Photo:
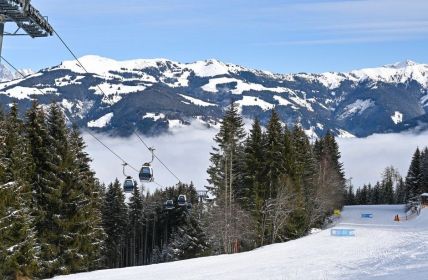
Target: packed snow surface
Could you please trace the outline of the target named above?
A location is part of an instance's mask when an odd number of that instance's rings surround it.
[[[277,102],[278,100],[278,104],[284,106],[292,105],[294,103],[292,103],[286,99],[280,96],[275,95],[274,97],[273,95],[273,100],[274,98]]]
[[[312,112],[314,111],[311,105],[308,101],[311,101],[308,99],[303,99],[295,95],[296,96],[291,96],[290,99],[296,104],[301,107],[307,108],[307,110]]]
[[[340,129],[339,128],[339,133],[338,137],[341,138],[355,138],[355,135],[352,134],[347,131]]]
[[[94,90],[96,94],[103,95],[103,101],[108,104],[113,104],[117,102],[122,98],[120,95],[135,92],[143,91],[147,88],[146,87],[141,85],[135,86],[128,86],[121,84],[117,85],[108,83],[103,83],[95,86],[91,86],[88,90]]]
[[[17,86],[6,90],[7,95],[14,98],[21,99],[28,99],[33,95],[39,95],[57,93],[57,89],[55,88],[50,88],[50,87],[39,89],[35,87],[27,87]]]
[[[246,91],[252,91],[250,90],[259,91],[268,91],[280,93],[288,92],[289,89],[279,87],[271,88],[266,87],[260,84],[251,83],[242,81],[234,78],[223,77],[219,78],[210,79],[208,83],[202,86],[203,91],[212,92],[214,93],[218,91],[217,86],[220,85],[224,85],[223,88],[230,90],[234,94],[241,94]]]
[[[93,127],[100,128],[104,127],[109,124],[114,114],[114,113],[111,112],[101,117],[96,120],[91,121],[87,123],[88,128],[89,127]]]
[[[421,215],[406,221],[394,222],[393,218],[397,214],[404,216],[404,205],[377,205],[375,206],[349,206],[345,207],[341,218],[334,228],[347,229],[354,229],[355,237],[338,237],[330,235],[330,229],[320,231],[300,239],[284,243],[267,246],[245,253],[207,257],[154,265],[119,269],[103,270],[66,276],[56,277],[57,280],[87,280],[158,279],[175,279],[179,280],[200,279],[226,279],[338,279],[427,279],[428,269],[428,209],[422,210]],[[373,214],[373,219],[361,218],[361,214]]]
[[[337,118],[341,120],[342,120],[351,116],[355,114],[361,114],[366,110],[371,107],[375,106],[375,102],[372,100],[368,99],[364,100],[358,99],[356,101],[351,104],[347,105],[344,109],[342,114]]]
[[[207,106],[217,106],[216,104],[210,103],[199,99],[182,94],[179,95],[181,96],[187,100],[191,103],[195,105],[206,107]]]
[[[171,129],[183,127],[184,125],[182,121],[177,119],[171,119],[173,120],[168,120],[168,127]]]
[[[264,111],[274,108],[274,105],[263,100],[257,97],[249,96],[243,96],[242,100],[236,101],[241,111],[243,106],[258,106]]]
[[[304,129],[305,134],[306,134],[311,141],[315,141],[318,137],[315,131],[315,128],[316,127],[312,126],[308,129]]]
[[[398,124],[402,122],[403,120],[403,114],[401,112],[397,111],[396,112],[395,110],[394,115],[391,116],[392,121],[396,124]]]
[[[154,113],[147,113],[141,118],[143,119],[150,118],[154,120],[154,121],[158,121],[157,120],[165,118],[165,115],[161,113],[158,114]]]

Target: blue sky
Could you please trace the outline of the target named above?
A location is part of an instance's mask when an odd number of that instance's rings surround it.
[[[95,54],[119,60],[139,58],[166,58],[182,62],[189,62],[203,59],[216,58],[223,61],[280,73],[306,72],[344,71],[365,67],[378,66],[408,59],[428,64],[428,0],[261,0],[115,0],[32,0],[32,4],[48,17],[50,22],[71,47],[77,55]],[[31,68],[35,70],[54,65],[71,58],[56,37],[34,39],[23,37],[5,37],[3,45],[3,56],[20,68]],[[13,29],[14,25],[8,24],[6,29]]]

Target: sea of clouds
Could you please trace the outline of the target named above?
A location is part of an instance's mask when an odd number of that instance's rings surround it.
[[[157,137],[143,137],[144,141],[150,146],[155,148],[155,155],[183,182],[188,183],[193,182],[198,189],[201,189],[208,184],[206,180],[207,176],[206,171],[209,165],[209,154],[212,150],[212,146],[214,145],[213,138],[217,132],[213,127],[209,129],[200,123],[194,123],[190,126],[186,126],[174,129],[169,134],[165,134]],[[95,171],[98,178],[103,182],[107,184],[111,182],[117,178],[123,181],[122,161],[115,156],[96,140],[88,134],[84,134],[84,138],[87,144],[87,151],[93,160],[92,167]],[[151,160],[151,154],[139,139],[135,136],[124,138],[112,137],[104,135],[98,135],[98,137],[116,153],[127,161],[134,169],[139,169],[143,163]],[[160,186],[170,186],[174,185],[179,181],[159,161],[155,159],[152,164],[154,171],[155,182],[159,184],[151,183],[145,183],[145,189],[151,191]],[[138,178],[138,173],[131,168],[127,167],[125,171],[127,175]]]
[[[374,183],[379,180],[385,167],[392,165],[397,168],[403,177],[406,175],[412,155],[416,148],[428,146],[428,132],[420,134],[405,133],[397,134],[377,134],[364,138],[339,138],[338,142],[347,179],[352,177],[352,184],[357,187],[367,183]],[[186,126],[174,129],[170,133],[155,137],[144,137],[145,142],[156,149],[155,153],[181,181],[188,183],[192,181],[199,190],[208,184],[206,171],[209,165],[209,159],[214,143],[213,138],[218,131],[213,128],[209,128],[199,123],[194,123],[190,126]],[[117,178],[123,181],[122,162],[97,141],[88,134],[83,134],[87,144],[87,151],[93,160],[92,167],[101,181],[107,184]],[[103,142],[135,168],[139,169],[143,163],[151,159],[150,153],[137,137],[121,138],[116,138],[104,135],[98,135]],[[153,190],[160,186],[170,186],[175,184],[179,181],[156,159],[153,163],[154,173],[156,183],[145,184],[146,190]],[[138,178],[138,173],[128,167],[125,174]]]

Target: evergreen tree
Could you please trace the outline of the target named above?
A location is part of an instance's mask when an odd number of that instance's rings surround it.
[[[272,199],[276,197],[276,193],[278,186],[280,175],[285,172],[285,167],[283,155],[283,141],[282,126],[278,115],[273,108],[270,119],[268,123],[266,131],[265,146],[265,152],[264,163],[266,179],[265,184],[266,193],[264,199]]]
[[[398,183],[401,178],[400,174],[398,172],[393,166],[388,166],[390,167],[386,167],[382,174],[382,186],[381,191],[382,203],[387,204],[391,204],[395,203],[395,197],[394,192],[397,187]]]
[[[144,234],[143,230],[144,222],[144,216],[143,209],[144,211],[143,202],[143,198],[138,187],[136,186],[133,191],[132,195],[128,204],[129,212],[129,227],[128,231],[129,249],[130,254],[129,259],[129,265],[133,266],[136,265],[142,265],[144,260],[143,257],[143,238]]]
[[[259,120],[255,119],[253,123],[248,137],[245,143],[245,158],[244,181],[244,186],[246,186],[245,193],[243,196],[244,199],[242,205],[245,209],[252,209],[252,211],[257,217],[265,196],[263,192],[264,188],[262,187],[263,177],[263,164],[264,158],[263,135]]]
[[[358,188],[357,196],[358,204],[361,205],[367,205],[368,203],[369,198],[368,195],[368,187],[367,185],[363,185],[363,187],[359,189]]]
[[[355,205],[361,205],[361,188],[357,188],[356,190],[355,197]]]
[[[372,189],[371,198],[372,204],[382,204],[383,202],[383,200],[381,190],[381,186],[379,182],[378,181]]]
[[[343,170],[340,161],[340,154],[338,150],[338,146],[334,137],[329,131],[325,136],[316,141],[313,146],[312,154],[308,153],[305,157],[308,160],[306,166],[312,166],[314,160],[316,164],[316,168],[310,168],[305,170],[306,174],[304,176],[309,187],[305,188],[306,205],[309,220],[308,227],[318,227],[322,226],[326,218],[333,214],[334,209],[341,209],[347,195]],[[357,194],[353,203],[359,203],[359,192],[357,189]],[[312,182],[313,187],[310,187]]]
[[[175,229],[171,237],[171,239],[168,245],[169,251],[174,253],[168,257],[171,259],[174,260],[180,260],[204,256],[205,252],[208,248],[205,236],[197,220],[191,215],[187,211],[182,211],[178,219],[182,221],[179,222],[179,226]]]
[[[28,144],[24,136],[23,125],[22,121],[18,117],[18,109],[15,103],[11,108],[9,115],[5,120],[2,116],[0,122],[0,137],[1,141],[0,152],[0,274],[6,279],[14,279],[18,277],[31,277],[37,273],[38,267],[35,234],[32,227],[33,221],[31,215],[32,211],[30,183],[29,183],[32,165]]]
[[[418,147],[413,155],[411,163],[405,180],[406,184],[405,201],[409,200],[422,193],[423,189],[422,184],[421,159],[421,156],[419,148]]]
[[[256,222],[258,236],[261,237],[262,233],[262,226],[263,220],[262,212],[266,195],[265,180],[266,179],[264,167],[265,158],[264,137],[260,123],[258,119],[255,119],[253,123],[248,137],[245,143],[245,158],[244,181],[243,185],[247,187],[247,192],[243,197],[247,199],[244,200],[242,205],[245,210],[250,210],[253,217]]]
[[[125,239],[127,235],[128,221],[128,210],[124,200],[125,198],[118,180],[116,178],[116,181],[108,186],[103,207],[102,215],[103,221],[103,227],[106,234],[104,259],[105,257],[106,267],[111,268],[124,267],[126,241]]]
[[[273,202],[277,195],[280,185],[279,181],[281,176],[285,171],[285,164],[283,154],[283,135],[282,126],[278,115],[276,111],[272,108],[271,116],[266,128],[266,132],[263,138],[264,142],[264,156],[260,166],[263,173],[261,185],[262,187],[258,195],[263,200],[262,208],[256,209],[262,214],[257,222],[259,226],[260,244],[261,245],[273,243],[273,221],[271,213],[272,212]]]
[[[40,277],[51,277],[62,272],[66,268],[63,264],[62,252],[66,249],[61,242],[65,237],[64,205],[63,198],[65,197],[62,192],[64,186],[63,175],[68,175],[64,163],[66,152],[68,146],[67,131],[63,117],[59,107],[56,105],[51,106],[46,123],[43,110],[34,103],[32,107],[27,113],[27,132],[30,145],[31,154],[34,162],[34,167],[32,175],[33,202],[35,211],[35,227],[37,234],[37,239],[40,246],[40,260],[41,266]]]
[[[4,184],[0,184],[0,274],[5,279],[15,279],[19,277],[31,277],[35,275],[38,269],[37,256],[37,252],[35,234],[31,226],[33,221],[30,214],[29,203],[30,202],[28,190],[18,179],[17,181]]]
[[[244,139],[245,135],[242,118],[239,113],[237,105],[233,102],[226,112],[221,124],[219,132],[214,139],[218,147],[213,147],[213,151],[210,158],[211,164],[207,171],[209,175],[208,182],[212,185],[208,188],[215,194],[217,207],[221,207],[224,211],[223,223],[225,244],[224,249],[227,253],[231,252],[231,228],[234,227],[233,216],[233,209],[236,201],[241,202],[241,198],[245,193],[245,189],[243,185],[244,176],[242,170],[244,166],[244,160],[242,143]]]
[[[19,118],[16,104],[10,108],[10,113],[6,118],[0,112],[0,263],[0,275],[7,279],[27,277],[36,277],[45,278],[60,274],[92,270],[101,267],[104,234],[101,217],[103,190],[89,167],[90,159],[84,150],[86,146],[76,127],[71,131],[67,128],[61,108],[55,104],[50,107],[47,116],[35,101],[25,115],[27,119],[25,125]]]
[[[83,219],[79,208],[82,200],[88,199],[81,194],[82,188],[81,182],[79,182],[79,166],[76,166],[76,154],[73,154],[72,147],[69,137],[69,130],[66,125],[65,118],[59,105],[53,103],[48,110],[47,122],[49,135],[48,142],[48,152],[52,155],[49,164],[53,172],[52,177],[51,184],[56,201],[52,200],[49,202],[54,204],[54,211],[52,217],[55,227],[51,234],[49,243],[57,246],[57,255],[55,259],[57,266],[52,272],[54,274],[62,273],[61,274],[81,271],[81,265],[84,271],[83,265],[86,256],[82,257],[79,250],[82,225],[81,224]]]
[[[241,145],[245,135],[242,118],[239,113],[237,105],[232,103],[226,113],[221,123],[219,132],[214,139],[218,147],[213,147],[213,151],[210,158],[211,164],[207,171],[209,175],[208,181],[212,186],[211,190],[216,196],[225,195],[232,197],[234,192],[238,189],[237,184],[240,181],[236,180],[238,175],[236,162],[242,160],[242,154]]]
[[[316,155],[319,166],[318,171],[318,178],[317,182],[318,188],[323,188],[323,193],[328,193],[329,202],[326,211],[330,213],[334,209],[340,209],[342,206],[344,198],[346,193],[344,172],[343,169],[343,165],[340,161],[340,154],[338,145],[332,133],[328,132],[315,146],[314,154]]]
[[[100,267],[101,263],[101,253],[103,246],[104,233],[102,228],[101,209],[102,203],[99,185],[89,165],[91,160],[88,155],[84,150],[86,146],[77,128],[74,126],[69,136],[69,151],[71,159],[70,166],[68,167],[69,173],[73,176],[68,178],[68,183],[63,196],[67,197],[62,201],[66,202],[67,233],[73,240],[67,245],[67,249],[64,255],[65,261],[65,265],[70,272],[88,271]]]
[[[300,126],[296,125],[293,130],[291,135],[292,139],[293,159],[290,170],[290,174],[293,181],[292,185],[294,186],[292,190],[294,194],[294,204],[295,208],[290,217],[289,227],[290,237],[294,238],[299,237],[305,234],[312,224],[318,222],[318,217],[315,213],[319,203],[322,202],[315,199],[317,190],[315,188],[315,179],[317,179],[317,167],[315,158],[309,140],[304,131]]]
[[[428,193],[428,147],[425,147],[425,148],[421,154],[421,181],[422,179],[421,186],[421,191],[424,193]]]
[[[375,204],[373,202],[373,196],[374,188],[372,188],[371,184],[368,184],[367,187],[367,200],[366,204],[371,205]]]
[[[346,199],[346,203],[344,204],[349,205],[355,205],[355,196],[354,192],[353,187],[351,184],[348,188]]]
[[[382,203],[385,204],[393,204],[394,202],[394,197],[393,182],[391,181],[385,181],[383,182],[382,183],[382,196],[383,200]]]
[[[302,128],[296,126],[293,132],[294,160],[294,176],[296,181],[301,185],[303,194],[304,195],[305,203],[309,203],[314,197],[316,192],[315,185],[315,181],[317,178],[317,163],[313,153],[313,151],[308,138]]]
[[[341,156],[339,151],[339,147],[334,136],[331,132],[327,132],[327,133],[324,138],[324,141],[323,146],[329,156],[334,168],[338,173],[343,187],[345,185],[343,185],[345,180],[343,167],[343,163],[340,162],[340,158]]]
[[[397,204],[402,204],[406,203],[405,199],[406,195],[406,186],[404,180],[401,178],[400,178],[397,184],[397,186],[395,192],[395,200]]]
[[[294,173],[295,156],[294,145],[293,146],[294,142],[293,132],[286,126],[285,125],[283,132],[283,145],[282,143],[283,148],[282,155],[284,162],[285,174],[292,177]]]
[[[61,155],[57,153],[57,148],[63,145],[67,146],[67,131],[64,124],[60,129],[63,129],[62,138],[59,142],[55,142],[57,134],[50,134],[54,131],[53,121],[61,123],[62,116],[59,107],[52,107],[49,116],[50,121],[50,126],[47,125],[47,117],[41,107],[34,101],[32,107],[27,111],[26,134],[27,132],[34,167],[31,175],[33,203],[35,222],[35,227],[37,234],[37,240],[40,247],[40,256],[41,270],[38,276],[43,277],[51,277],[60,272],[60,268],[62,264],[60,243],[60,239],[64,232],[61,224],[62,210],[62,186],[60,176],[60,165],[62,165],[62,159]]]

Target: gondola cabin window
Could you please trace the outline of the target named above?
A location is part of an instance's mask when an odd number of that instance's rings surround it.
[[[153,170],[150,166],[144,165],[141,169],[139,173],[139,177],[141,181],[144,181],[149,182],[153,181]]]
[[[126,179],[125,180],[123,185],[124,191],[125,192],[132,192],[135,186],[135,184],[134,180],[133,180],[129,178],[128,178]]]

